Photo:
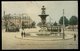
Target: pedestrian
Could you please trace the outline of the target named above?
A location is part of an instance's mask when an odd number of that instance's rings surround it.
[[[25,36],[25,31],[24,33],[24,38]]]
[[[21,32],[21,35],[23,39],[23,32]]]
[[[25,30],[23,30],[23,34],[25,38]]]
[[[76,39],[76,34],[74,34],[74,42]]]

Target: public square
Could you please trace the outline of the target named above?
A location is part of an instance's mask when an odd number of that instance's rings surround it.
[[[31,1],[27,2],[29,1],[24,2],[26,1],[20,2],[4,2],[3,0],[2,5],[2,49],[5,50],[10,49],[8,50],[20,49],[18,50],[31,49],[78,49],[78,8],[77,10],[78,6],[78,2],[76,0],[75,2],[71,1],[70,3],[70,1],[66,2],[68,1],[48,1],[50,2],[42,1],[39,2],[38,0],[37,2]]]
[[[21,34],[21,32],[5,32],[5,30],[2,30],[2,49],[78,49],[78,31],[65,31],[65,34],[71,34],[73,36],[74,32],[77,36],[76,41],[74,41],[74,37],[72,37],[73,38],[63,40],[63,39],[47,40],[37,40],[31,39],[29,38],[34,38],[32,37],[25,37],[28,38],[30,39],[27,39],[20,37],[22,38],[14,37],[16,36],[20,36]],[[25,29],[29,31],[24,31],[27,32],[33,32],[31,31],[36,32],[40,29],[38,28],[34,28],[32,29]],[[35,39],[39,38],[40,37],[35,37]],[[50,39],[50,37],[45,38],[48,39]],[[42,37],[43,39],[46,37]],[[54,38],[54,37],[53,36],[53,38]]]

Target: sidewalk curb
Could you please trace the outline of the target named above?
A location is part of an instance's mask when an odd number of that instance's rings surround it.
[[[54,39],[50,38],[52,39],[46,39],[42,38],[45,40],[39,39],[33,39],[27,38],[23,39],[25,38],[15,36],[15,38],[25,40],[31,40],[35,41],[33,40],[40,41],[54,41],[65,40],[73,39],[73,37],[71,37],[66,39],[62,39],[62,38],[59,39],[55,38],[57,39],[52,38]]]

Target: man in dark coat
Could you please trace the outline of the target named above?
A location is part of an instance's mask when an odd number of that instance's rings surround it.
[[[74,42],[76,39],[76,34],[74,34]]]
[[[21,35],[23,39],[23,32],[21,32]]]

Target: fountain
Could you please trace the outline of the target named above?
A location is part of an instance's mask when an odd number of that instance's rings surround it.
[[[42,22],[42,26],[38,33],[36,34],[40,36],[45,36],[50,35],[50,32],[47,31],[46,22],[46,17],[49,16],[49,15],[45,13],[46,8],[43,6],[42,5],[41,11],[42,9],[42,13],[38,16],[40,16]]]

